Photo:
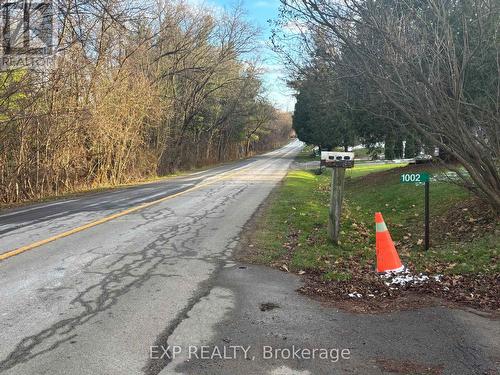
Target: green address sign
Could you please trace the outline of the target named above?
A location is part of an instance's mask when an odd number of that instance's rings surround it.
[[[424,173],[409,173],[401,174],[400,179],[400,183],[414,183],[425,182],[429,182],[430,176],[427,172],[422,172]]]

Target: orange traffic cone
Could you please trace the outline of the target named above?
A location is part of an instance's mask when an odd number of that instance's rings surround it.
[[[376,233],[376,240],[377,272],[399,272],[403,271],[404,267],[401,262],[389,232],[386,226],[381,213],[375,213]]]

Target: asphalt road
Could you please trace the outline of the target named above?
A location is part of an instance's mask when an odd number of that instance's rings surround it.
[[[291,375],[334,374],[494,374],[498,371],[500,332],[498,322],[471,312],[438,307],[378,315],[357,315],[336,310],[296,294],[301,280],[295,276],[266,268],[235,263],[231,255],[238,243],[240,232],[251,216],[285,174],[301,144],[297,141],[277,151],[248,160],[169,180],[25,207],[0,213],[0,255],[21,248],[28,250],[0,261],[0,373],[22,375],[207,374]],[[316,358],[286,358],[287,352],[274,352],[271,358],[264,357],[264,348],[286,349],[295,346],[300,349],[317,349]],[[96,221],[100,224],[64,236],[59,235]],[[337,357],[344,348],[349,350],[348,358]],[[50,238],[50,242],[34,247],[29,245]],[[326,358],[319,355],[324,348],[329,350]],[[119,217],[106,221],[112,215]]]
[[[104,223],[53,241],[0,262],[0,372],[8,374],[136,374],[158,372],[163,367],[156,365],[154,370],[147,369],[150,346],[173,330],[208,291],[208,284],[230,255],[243,226],[285,174],[295,155],[302,147],[301,142],[296,141],[281,149],[249,160],[223,166],[188,176],[160,182],[31,206],[5,212],[0,215],[0,254],[59,234],[74,228],[144,203],[183,191],[185,193]]]

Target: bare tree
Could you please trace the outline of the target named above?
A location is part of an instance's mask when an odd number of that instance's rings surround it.
[[[57,20],[55,28],[55,52],[49,68],[36,69],[32,66],[13,66],[8,70],[0,72],[0,201],[9,203],[101,185],[122,183],[197,165],[201,165],[245,156],[245,126],[251,123],[255,114],[248,110],[259,100],[260,78],[244,56],[254,49],[256,32],[245,20],[240,7],[224,14],[178,0],[104,0],[100,1],[54,0]],[[289,136],[280,130],[290,125],[282,121],[275,129],[275,137],[262,137],[252,143],[259,152],[284,142]]]

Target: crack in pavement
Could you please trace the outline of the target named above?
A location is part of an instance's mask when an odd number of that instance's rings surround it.
[[[161,346],[165,348],[169,346],[168,342],[169,338],[180,324],[185,320],[189,318],[189,313],[197,303],[199,303],[201,299],[209,295],[215,283],[217,276],[227,262],[222,261],[217,263],[215,268],[208,279],[199,284],[197,293],[189,299],[186,305],[175,317],[172,321],[159,335],[152,346],[159,347]],[[164,356],[160,358],[150,358],[147,363],[142,369],[145,375],[158,375],[164,368],[168,366],[171,361],[171,352],[168,348],[169,356]]]
[[[170,226],[154,240],[138,251],[124,253],[102,254],[89,262],[84,267],[84,273],[103,276],[102,280],[81,291],[69,304],[84,309],[76,316],[58,321],[47,328],[35,334],[22,339],[0,364],[0,371],[5,371],[55,349],[61,345],[75,338],[77,334],[71,334],[79,326],[84,324],[112,306],[118,301],[119,297],[127,293],[133,288],[139,288],[153,277],[178,277],[178,275],[168,275],[157,271],[161,265],[169,265],[173,261],[181,259],[197,259],[192,255],[199,255],[193,244],[207,224],[200,222],[210,214],[217,214],[219,209],[223,208],[229,200],[233,200],[246,188],[242,187],[215,202],[211,208],[197,215],[188,215],[184,217],[185,222],[175,224]],[[117,255],[118,258],[106,266],[106,271],[100,271],[92,270],[96,262],[105,258]],[[174,238],[186,236],[178,247],[174,242],[170,243]],[[209,264],[215,262],[214,258],[205,256],[200,258]],[[170,217],[178,219],[172,209]],[[51,344],[47,344],[48,339],[57,338]],[[222,255],[228,250],[224,249],[216,255]],[[167,248],[171,251],[169,256],[164,252]],[[227,186],[223,184],[217,188],[222,189]],[[200,298],[205,294],[201,292]]]
[[[36,331],[12,343],[12,347],[4,359],[0,359],[0,372],[8,370],[54,350],[75,339],[82,330],[80,327],[92,321],[92,325],[98,320],[97,316],[117,304],[121,297],[134,289],[146,288],[152,278],[183,278],[190,277],[171,270],[178,265],[185,267],[191,265],[185,261],[202,261],[205,265],[197,282],[191,285],[186,300],[181,299],[181,310],[177,309],[175,317],[156,337],[155,343],[166,343],[179,324],[189,317],[190,312],[202,298],[209,294],[213,287],[214,280],[224,266],[237,238],[232,236],[234,228],[239,234],[241,228],[233,223],[229,226],[231,233],[210,241],[219,221],[226,220],[226,207],[230,202],[234,203],[242,193],[258,182],[245,178],[238,180],[221,179],[218,183],[203,189],[203,196],[190,197],[190,202],[196,209],[184,215],[171,208],[144,209],[132,215],[123,216],[122,220],[128,222],[127,228],[149,232],[145,239],[151,239],[145,244],[140,243],[132,252],[126,250],[137,243],[127,235],[111,247],[103,245],[96,248],[79,252],[72,250],[70,255],[61,257],[71,262],[72,257],[81,257],[84,253],[90,258],[79,261],[79,269],[89,279],[75,278],[72,289],[74,294],[66,305],[70,308],[62,311],[72,315],[65,318],[54,317],[57,321],[41,325]],[[275,166],[272,160],[283,158],[292,151],[262,160],[254,165],[250,174],[259,173]],[[154,363],[143,357],[145,365],[142,369],[147,374],[158,374],[168,363]],[[45,296],[49,293],[57,297],[56,290],[39,288],[38,292]],[[169,222],[166,226],[155,224],[148,228],[148,223]],[[41,224],[34,223],[36,228]]]
[[[159,335],[152,346],[159,347],[161,346],[165,348],[169,346],[168,342],[169,338],[180,324],[185,320],[189,318],[189,313],[198,302],[203,298],[209,295],[221,270],[223,269],[227,261],[224,259],[218,261],[214,258],[215,268],[207,279],[198,285],[198,289],[194,296],[189,299],[186,305],[176,316],[166,328]],[[168,366],[171,361],[171,353],[168,349],[169,355],[156,359],[150,358],[147,363],[143,368],[144,375],[158,375],[164,368]],[[218,254],[222,255],[226,255],[230,253],[238,239],[238,236],[234,236]],[[233,200],[246,189],[246,185],[239,189],[233,194],[224,198],[221,206],[224,206],[226,202]],[[197,238],[201,229],[197,227],[194,238]],[[182,244],[184,249],[189,247],[185,240]],[[208,213],[201,216],[206,217]]]

